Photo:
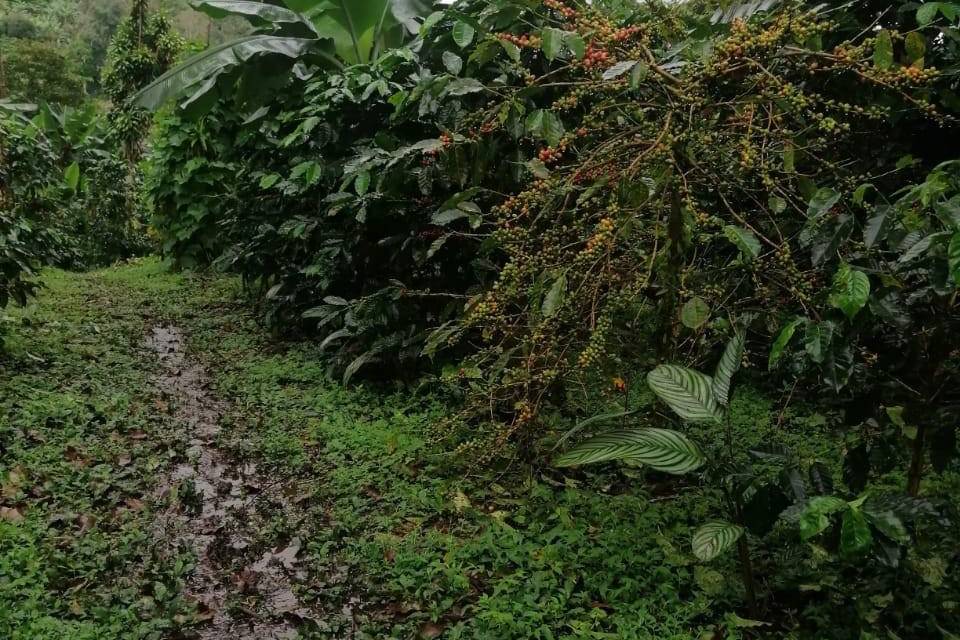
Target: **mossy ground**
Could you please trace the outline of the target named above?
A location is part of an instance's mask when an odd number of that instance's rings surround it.
[[[8,310],[5,320],[6,352],[0,362],[0,474],[4,518],[0,518],[0,636],[15,640],[175,638],[195,627],[194,605],[180,595],[193,561],[189,553],[161,553],[149,533],[159,503],[151,497],[165,470],[186,456],[182,433],[151,389],[157,361],[142,345],[148,329],[160,323],[176,323],[188,339],[188,354],[208,368],[218,394],[231,403],[219,445],[237,459],[257,462],[265,481],[278,486],[297,508],[262,513],[255,548],[271,548],[298,537],[303,541],[301,595],[328,613],[319,620],[305,621],[300,632],[307,638],[672,639],[693,638],[737,608],[738,589],[731,566],[697,567],[689,553],[690,529],[712,514],[712,502],[693,487],[678,484],[662,495],[662,487],[603,468],[573,476],[521,465],[495,471],[467,469],[425,439],[428,425],[446,411],[443,401],[422,390],[342,387],[328,379],[323,359],[312,345],[278,342],[244,311],[238,282],[228,278],[171,273],[161,261],[150,259],[93,273],[46,272],[40,297],[23,310]],[[770,428],[771,412],[762,399],[746,395],[734,409],[743,430]],[[230,606],[242,616],[256,589],[236,592]]]

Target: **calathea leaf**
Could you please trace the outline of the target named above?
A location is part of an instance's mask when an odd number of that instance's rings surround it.
[[[725,407],[728,403],[729,391],[733,375],[739,370],[743,357],[745,342],[745,333],[737,330],[728,343],[715,372],[713,379],[712,391],[718,402]]]
[[[704,464],[706,459],[699,447],[683,434],[672,430],[652,428],[640,428],[618,431],[594,437],[576,446],[558,458],[554,464],[563,467],[593,463],[603,461],[628,459],[667,473],[680,474],[695,470]]]
[[[718,422],[722,419],[722,412],[712,390],[713,382],[710,377],[691,369],[674,365],[662,365],[647,374],[647,382],[651,389],[682,419],[693,423]]]
[[[869,277],[861,271],[854,269],[844,262],[840,267],[834,277],[832,293],[829,298],[829,303],[842,311],[851,321],[866,304],[869,297],[871,287]]]
[[[744,533],[744,528],[728,522],[716,521],[705,524],[694,533],[692,541],[692,549],[695,556],[700,560],[706,562],[715,558],[733,546]]]

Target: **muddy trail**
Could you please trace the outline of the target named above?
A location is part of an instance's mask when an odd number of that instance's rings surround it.
[[[285,496],[258,475],[257,464],[234,460],[220,444],[221,424],[231,405],[216,394],[206,369],[186,356],[184,335],[176,326],[158,325],[147,335],[146,346],[158,357],[160,366],[153,381],[164,408],[182,428],[187,445],[187,461],[175,467],[167,477],[161,479],[154,497],[160,506],[154,528],[156,544],[171,553],[183,549],[192,550],[197,563],[187,583],[186,596],[196,601],[203,623],[192,636],[201,640],[288,640],[298,637],[297,626],[307,621],[316,621],[319,614],[299,600],[295,586],[306,579],[306,573],[297,566],[301,540],[293,537],[284,547],[256,551],[257,527],[269,513],[292,508]]]

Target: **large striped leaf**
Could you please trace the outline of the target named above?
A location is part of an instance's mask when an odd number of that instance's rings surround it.
[[[582,443],[557,458],[556,465],[562,467],[586,464],[603,461],[628,459],[667,473],[680,474],[695,470],[705,462],[705,457],[698,447],[691,440],[681,433],[671,430],[652,428],[639,428],[612,432],[597,436]]]
[[[737,372],[741,365],[744,350],[745,336],[744,332],[736,332],[729,342],[714,374],[712,388],[713,393],[719,403],[725,407],[728,403],[729,391],[733,375]]]
[[[694,555],[700,560],[705,562],[714,559],[732,546],[744,533],[744,529],[738,525],[721,521],[714,521],[704,525],[695,532],[692,539],[692,547]]]
[[[681,419],[694,423],[719,422],[723,415],[712,388],[714,383],[710,377],[691,369],[674,365],[661,365],[649,373],[647,377],[648,384],[658,397],[671,407]]]

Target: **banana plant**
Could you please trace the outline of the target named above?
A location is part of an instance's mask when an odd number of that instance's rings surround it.
[[[731,383],[740,366],[744,351],[745,333],[737,331],[728,343],[712,377],[690,368],[669,364],[660,365],[647,374],[647,385],[684,423],[713,425],[726,428],[726,460],[715,460],[717,471],[734,458],[732,433],[727,416]],[[683,474],[698,470],[709,461],[698,445],[681,432],[669,429],[640,427],[618,430],[593,437],[570,449],[555,460],[556,466],[565,467],[614,460],[628,460],[665,473]],[[756,608],[755,586],[742,518],[743,505],[739,493],[723,478],[733,522],[717,520],[705,523],[692,536],[692,551],[697,558],[704,562],[712,560],[738,544],[744,584],[751,610]]]
[[[291,71],[303,75],[316,68],[342,68],[347,65],[370,62],[386,48],[401,45],[421,28],[418,20],[428,12],[429,6],[422,0],[284,0],[281,6],[250,0],[193,0],[190,5],[216,19],[234,15],[246,19],[254,28],[252,33],[201,52],[161,76],[134,96],[133,103],[153,111],[172,98],[186,96],[180,106],[186,107],[207,101],[221,91],[238,84],[245,89],[253,89],[263,95],[269,93],[270,83],[287,79]]]

